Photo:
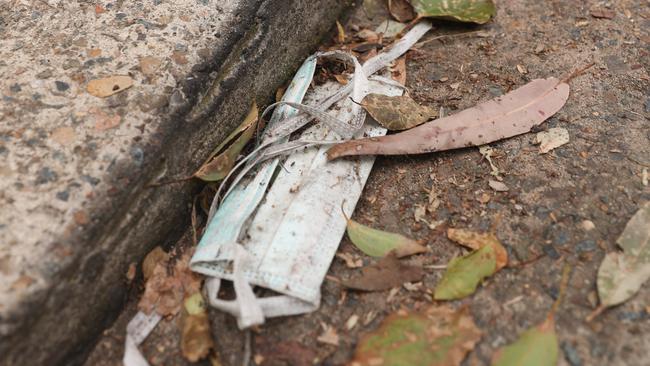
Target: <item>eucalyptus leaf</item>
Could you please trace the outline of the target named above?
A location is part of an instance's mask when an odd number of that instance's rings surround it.
[[[549,315],[543,323],[522,333],[518,340],[511,344],[504,347],[497,351],[492,359],[491,366],[556,366],[558,361],[559,352],[558,343],[553,316]]]
[[[206,181],[218,181],[226,177],[234,165],[236,160],[242,150],[255,134],[258,120],[258,109],[256,103],[254,102],[247,116],[241,124],[212,152],[207,160],[193,176]]]
[[[402,257],[425,252],[426,248],[416,241],[400,234],[388,232],[371,228],[361,224],[353,220],[349,219],[347,225],[347,232],[350,239],[357,248],[366,254],[373,257],[385,257],[389,252],[394,251],[397,257]]]
[[[418,154],[483,145],[527,132],[553,115],[567,102],[570,86],[564,81],[552,77],[547,79],[537,79],[502,96],[449,116],[431,121],[402,132],[386,136],[357,139],[336,144],[327,151],[328,159],[333,160],[344,156],[361,155],[391,155]]]
[[[434,17],[463,22],[471,22],[481,24],[487,23],[496,13],[496,6],[492,0],[412,0],[410,1],[419,17]]]
[[[369,94],[363,100],[362,105],[371,116],[381,125],[390,130],[402,130],[409,129],[428,121],[434,117],[436,117],[438,113],[436,109],[417,104],[413,99],[406,95],[400,96],[389,96],[378,94]]]
[[[462,257],[452,259],[449,263],[443,277],[436,287],[434,294],[434,299],[439,300],[453,300],[463,298],[474,293],[479,285],[485,278],[490,276],[497,271],[497,256],[493,246],[487,245]]]
[[[433,306],[421,312],[413,312],[399,311],[386,318],[378,329],[364,336],[358,344],[354,359],[349,365],[364,366],[376,365],[389,366],[459,366],[468,352],[472,350],[481,337],[481,332],[476,326],[468,308],[463,306],[459,311],[447,306]]]
[[[597,280],[598,292],[602,307],[607,307],[617,305],[631,298],[650,277],[650,201],[645,203],[641,207],[629,221],[617,241],[623,252],[614,252],[607,254],[599,268]]]

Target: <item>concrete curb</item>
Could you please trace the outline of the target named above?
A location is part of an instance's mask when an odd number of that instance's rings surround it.
[[[163,174],[169,177],[188,175],[201,164],[212,148],[238,124],[254,98],[261,103],[268,101],[275,91],[314,48],[346,6],[347,1],[335,0],[312,1],[308,0],[240,0],[225,2],[232,11],[224,19],[228,32],[220,34],[209,48],[212,52],[191,65],[175,88],[165,88],[161,93],[162,102],[149,112],[151,119],[143,122],[143,135],[124,146],[98,178],[100,182],[74,206],[65,207],[64,213],[55,211],[51,218],[63,223],[52,229],[17,227],[21,220],[12,221],[14,213],[6,211],[0,214],[0,226],[0,240],[9,246],[0,250],[0,278],[11,279],[12,287],[0,287],[0,296],[8,306],[0,306],[0,365],[71,365],[81,363],[98,334],[115,318],[124,303],[127,289],[125,275],[131,263],[137,263],[154,246],[176,241],[188,224],[190,199],[200,186],[196,181],[152,189],[145,186]],[[7,233],[7,229],[14,233],[18,230],[31,231],[46,238],[35,243],[52,257],[47,260],[16,258],[14,249],[23,243]],[[15,278],[32,277],[31,282],[17,291]],[[8,118],[8,129],[3,127],[0,136],[8,136],[13,123],[5,108],[3,118]],[[62,11],[58,1],[48,1],[55,6],[40,10],[44,13]],[[17,10],[0,7],[0,15],[15,14]],[[4,139],[5,150],[12,154],[12,139]],[[130,98],[117,108],[136,108]],[[43,164],[36,163],[29,171],[41,171]],[[15,265],[24,261],[30,265],[25,269]],[[0,205],[4,205],[8,197],[0,196]],[[57,182],[52,182],[51,193],[57,190]],[[119,97],[105,103],[120,103]],[[2,270],[4,260],[8,269]],[[66,220],[56,217],[65,214]],[[46,195],[43,200],[54,199]],[[22,201],[14,199],[16,205]]]

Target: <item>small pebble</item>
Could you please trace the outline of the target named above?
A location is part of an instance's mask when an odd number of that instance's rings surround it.
[[[556,260],[560,258],[561,257],[560,255],[554,247],[553,245],[543,245],[542,248],[543,252],[550,258],[554,260]]]
[[[35,184],[38,185],[56,181],[58,177],[57,173],[53,171],[48,167],[43,167],[38,171],[36,180]]]
[[[581,225],[582,229],[586,231],[590,231],[594,229],[595,229],[595,224],[590,220],[585,220],[583,221],[582,221],[580,225]]]
[[[61,192],[57,192],[56,195],[57,199],[61,200],[62,201],[68,201],[69,196],[69,192],[67,191],[59,191]]]
[[[566,342],[562,342],[561,347],[563,351],[566,361],[572,366],[582,366],[582,361],[577,351],[570,343]]]
[[[68,90],[69,88],[69,84],[65,82],[59,81],[55,81],[55,83],[57,90],[62,92]]]
[[[594,240],[588,239],[590,240],[585,240],[581,242],[576,245],[576,250],[580,252],[584,252],[591,251],[595,250],[597,248],[596,243]]]

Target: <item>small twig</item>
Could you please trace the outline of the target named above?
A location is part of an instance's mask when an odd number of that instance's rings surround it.
[[[363,107],[365,106],[361,103],[357,102],[351,97],[349,97],[350,101],[354,102],[353,103]]]
[[[339,284],[341,284],[341,280],[338,278],[330,275],[326,275],[326,280]]]
[[[242,366],[249,366],[251,357],[252,355],[252,340],[250,328],[245,331],[245,336],[244,353],[243,357]]]
[[[585,318],[585,320],[588,324],[590,322],[602,313],[606,308],[607,307],[601,304]]]
[[[167,181],[150,183],[145,186],[147,188],[152,188],[172,184],[182,183],[190,180],[194,178],[194,176],[189,176],[185,177]]]
[[[422,268],[438,270],[442,270],[447,268],[447,265],[426,265]]]
[[[591,62],[591,63],[575,71],[568,76],[562,79],[560,83],[567,83],[571,81],[573,79],[581,75],[589,69],[595,65],[595,62]]]
[[[507,307],[519,302],[523,300],[523,295],[520,295],[508,301],[503,304],[503,307]]]
[[[531,259],[521,262],[514,263],[510,264],[510,263],[505,267],[509,268],[513,268],[522,267],[535,262],[543,257],[547,256],[544,254],[538,254],[538,255]]]
[[[562,275],[561,279],[559,292],[558,296],[551,309],[550,314],[551,316],[555,314],[566,294],[566,291],[570,277],[572,267],[566,262],[563,267]]]
[[[197,226],[197,215],[196,206],[198,195],[194,197],[192,208],[191,219],[193,244],[195,247],[198,243]]]
[[[344,199],[341,204],[341,210],[343,215],[346,220],[346,222],[350,220],[350,216],[349,218],[344,211],[344,205],[346,201],[345,199]]]

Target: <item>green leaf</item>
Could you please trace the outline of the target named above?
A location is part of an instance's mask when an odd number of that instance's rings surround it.
[[[646,202],[628,222],[623,232],[617,240],[617,244],[623,249],[623,253],[617,252],[609,253],[604,259],[598,271],[597,284],[601,306],[607,307],[619,304],[631,298],[650,277],[650,202]]]
[[[436,17],[463,22],[471,22],[481,24],[488,22],[496,13],[496,8],[493,0],[411,0],[411,3],[419,17]]]
[[[191,295],[184,300],[184,307],[188,314],[193,315],[201,314],[206,312],[206,307],[205,302],[200,292],[198,292]]]
[[[433,117],[437,117],[437,111],[429,107],[420,105],[408,96],[389,96],[378,94],[369,94],[363,100],[361,104],[372,117],[381,125],[390,130],[403,130],[411,128],[428,121]]]
[[[347,232],[350,239],[355,246],[367,255],[375,257],[384,257],[390,252],[394,250],[397,257],[402,257],[425,252],[427,249],[416,241],[402,235],[394,233],[379,230],[368,227],[350,219],[347,224]]]
[[[452,259],[449,263],[441,281],[436,287],[434,297],[437,300],[451,300],[463,298],[474,293],[479,284],[487,277],[493,274],[497,271],[497,261],[494,247],[489,244],[462,257]]]
[[[497,270],[499,270],[507,265],[508,261],[508,255],[506,250],[495,235],[492,233],[479,233],[464,229],[449,228],[447,231],[447,235],[449,239],[459,244],[474,250],[477,250],[487,245],[492,246],[495,250],[497,266]]]
[[[237,158],[242,150],[253,136],[256,130],[258,119],[258,109],[256,103],[253,103],[248,115],[237,129],[236,129],[212,152],[206,161],[193,176],[206,181],[218,181],[225,178],[234,165]]]
[[[467,306],[457,311],[447,306],[433,306],[421,312],[411,313],[402,310],[387,317],[378,329],[362,338],[358,344],[354,359],[349,365],[360,366],[378,365],[387,366],[454,366],[460,364],[468,352],[472,350],[481,337],[481,332],[476,326]]]
[[[492,360],[491,366],[556,366],[559,353],[557,336],[555,332],[555,328],[554,321],[552,316],[548,316],[546,320],[541,324],[522,333],[519,339],[513,343],[504,347],[496,352]]]

